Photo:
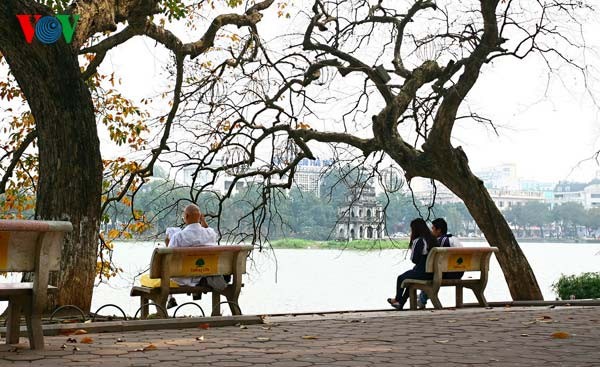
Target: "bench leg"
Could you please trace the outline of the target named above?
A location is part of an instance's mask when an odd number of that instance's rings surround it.
[[[140,319],[147,319],[149,315],[149,307],[148,302],[149,304],[149,300],[148,298],[144,296],[140,296],[140,303],[141,311]]]
[[[234,287],[230,293],[226,293],[226,297],[229,303],[229,307],[231,311],[232,315],[240,315],[242,314],[241,309],[239,305],[239,295],[240,293],[239,288]]]
[[[462,308],[463,306],[463,287],[459,285],[457,285],[456,288],[456,308]]]
[[[24,307],[27,326],[28,337],[29,337],[30,348],[36,350],[44,350],[44,338],[41,320],[41,315],[33,312],[32,306],[30,302],[27,302]]]
[[[212,311],[211,316],[221,316],[220,303],[220,293],[217,293],[219,292],[213,290],[212,293]]]
[[[416,294],[417,289],[415,287],[409,286],[410,307],[410,310],[417,310],[417,292]]]
[[[168,314],[166,314],[167,310],[167,306],[168,294],[164,296],[160,295],[159,295],[155,298],[151,300],[163,308],[156,307],[157,311],[157,313],[163,317],[164,318],[168,318]]]
[[[24,303],[24,299],[21,297],[11,297],[9,300],[9,304],[7,318],[6,336],[6,340],[7,344],[19,344],[20,328],[20,324],[21,314],[23,307]]]
[[[479,305],[483,307],[487,307],[488,305],[488,304],[483,293],[483,289],[477,288],[472,288],[473,291],[478,301]]]
[[[432,292],[428,292],[428,295],[433,304],[436,310],[437,309],[441,309],[443,308],[441,303],[438,297],[437,293]]]
[[[242,315],[241,309],[237,300],[231,302],[235,302],[233,303],[229,303],[229,307],[231,311],[232,315]]]

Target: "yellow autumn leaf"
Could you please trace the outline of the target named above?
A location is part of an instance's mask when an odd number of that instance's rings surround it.
[[[143,352],[144,351],[156,350],[157,348],[154,344],[151,344],[147,345],[147,346],[143,348]]]
[[[571,335],[569,333],[561,331],[557,331],[559,332],[554,332],[551,336],[556,339],[566,339],[571,337]]]

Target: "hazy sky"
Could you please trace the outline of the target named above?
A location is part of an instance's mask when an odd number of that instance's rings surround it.
[[[542,181],[555,181],[567,179],[586,181],[592,179],[600,168],[594,161],[588,161],[576,167],[579,162],[589,158],[600,148],[600,126],[598,122],[598,108],[587,93],[582,80],[574,70],[565,67],[555,73],[548,83],[548,70],[537,56],[524,61],[509,59],[500,59],[492,65],[486,65],[478,83],[469,96],[469,106],[471,110],[492,119],[497,125],[501,136],[496,136],[490,128],[471,121],[460,121],[454,131],[455,144],[463,146],[475,170],[503,163],[516,163],[519,176]],[[135,99],[152,96],[168,90],[166,86],[170,83],[163,68],[172,61],[168,52],[151,40],[137,37],[109,53],[100,70],[107,72],[114,70],[123,79],[122,90],[126,96]],[[272,15],[274,8],[259,25],[259,30],[268,39],[290,31],[287,27],[299,22],[300,18],[290,20],[278,19]],[[598,25],[585,31],[586,39],[590,47],[600,47],[600,34]],[[593,78],[600,78],[598,71],[591,70],[590,88],[595,89],[595,96],[600,102],[600,89]],[[175,28],[183,38],[194,39],[207,27],[203,23],[198,31],[186,34],[181,32],[181,28]],[[588,62],[578,61],[589,66],[597,65],[599,58],[590,52]],[[164,106],[156,106],[156,110],[164,110]]]
[[[580,76],[574,69],[565,67],[557,71],[548,79],[548,69],[539,57],[535,56],[524,61],[506,58],[485,66],[478,82],[469,97],[469,106],[471,110],[492,119],[497,125],[500,136],[496,136],[490,128],[471,121],[460,121],[454,133],[455,144],[464,146],[473,168],[478,169],[503,163],[516,163],[519,176],[544,181],[554,181],[566,179],[581,180],[591,180],[600,169],[594,160],[585,162],[578,167],[579,162],[591,157],[600,146],[600,126],[598,122],[598,108],[589,96]],[[104,63],[104,70],[115,69],[123,79],[124,91],[130,96],[136,98],[162,92],[165,85],[163,67],[170,59],[167,53],[152,41],[138,37],[110,53]],[[295,23],[268,16],[258,25],[262,34],[274,37],[279,32],[288,32],[285,26]],[[590,47],[600,47],[599,33],[589,31],[585,36]],[[589,88],[596,88],[594,79],[600,76],[592,69]],[[594,64],[599,59],[590,53],[587,65]],[[595,90],[595,96],[600,101],[600,90]]]

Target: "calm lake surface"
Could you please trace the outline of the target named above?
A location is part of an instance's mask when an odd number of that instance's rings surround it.
[[[295,249],[281,250],[254,252],[248,263],[240,300],[240,305],[244,314],[260,314],[322,311],[374,309],[389,308],[385,299],[394,295],[397,275],[412,267],[405,250],[344,251],[338,250]],[[600,271],[600,244],[546,243],[522,243],[522,247],[533,268],[545,298],[550,301],[557,297],[550,286],[563,274],[575,274]],[[138,274],[146,271],[153,249],[158,245],[152,242],[124,242],[115,244],[114,262],[125,272],[97,286],[93,299],[92,312],[107,303],[114,303],[123,308],[127,314],[133,316],[139,306],[139,298],[129,297],[130,289]],[[505,301],[511,299],[506,283],[496,259],[492,257],[489,282],[485,292],[488,301]],[[454,288],[447,288],[440,291],[440,299],[444,306],[454,306]],[[201,311],[189,304],[178,311],[178,315],[199,315]],[[208,315],[211,309],[209,294],[198,302]],[[476,302],[475,298],[469,290],[465,290],[464,302]],[[179,295],[177,299],[179,304],[193,300],[189,296]],[[483,246],[484,242],[467,242],[464,246]],[[108,308],[100,312],[107,315],[116,313],[116,310]],[[0,302],[0,311],[6,308],[7,302]],[[1,282],[18,279],[11,276]],[[229,314],[229,310],[225,310],[224,314]]]
[[[240,300],[240,305],[244,314],[256,314],[319,311],[374,309],[388,308],[386,298],[394,295],[396,276],[412,266],[404,250],[381,250],[367,251],[295,249],[282,250],[254,252],[248,264]],[[590,271],[600,272],[600,244],[522,243],[522,247],[536,275],[545,299],[550,300],[557,298],[550,285],[562,274],[577,274]],[[135,275],[146,270],[155,244],[151,242],[137,243],[126,242],[115,244],[114,262],[123,269],[124,273],[105,284],[100,284],[94,294],[92,312],[105,303],[115,303],[124,308],[129,315],[133,315],[139,306],[139,298],[130,298],[129,293]],[[506,283],[496,259],[492,257],[489,282],[485,293],[488,301],[503,301],[511,299]],[[454,289],[449,287],[440,291],[440,299],[444,306],[454,306]],[[185,306],[177,314],[198,315],[199,311],[194,306]],[[210,313],[210,296],[206,295],[199,303],[206,313]],[[464,302],[476,302],[472,292],[465,290]],[[193,300],[189,296],[181,295],[177,297],[179,304]],[[483,242],[468,242],[465,246],[483,246]],[[106,315],[115,312],[107,308]]]

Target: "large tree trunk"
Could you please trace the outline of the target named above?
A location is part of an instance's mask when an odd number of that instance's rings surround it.
[[[465,202],[466,206],[490,245],[498,247],[500,251],[496,254],[509,288],[513,300],[542,300],[543,297],[535,276],[513,233],[504,217],[495,204],[481,180],[472,173],[468,165],[467,159],[462,149],[458,148],[450,152],[436,152],[436,179],[441,182]]]
[[[73,232],[67,237],[63,247],[60,273],[51,280],[61,289],[56,303],[60,305],[71,304],[88,311],[90,307],[96,269],[102,175],[102,166],[93,105],[90,93],[81,77],[76,51],[61,38],[55,45],[44,45],[34,40],[32,44],[26,43],[15,14],[47,14],[48,10],[36,3],[19,0],[3,0],[0,4],[0,51],[5,56],[10,68],[26,97],[35,120],[38,136],[39,158],[39,180],[37,189],[36,218],[52,220],[67,220],[73,223]]]

